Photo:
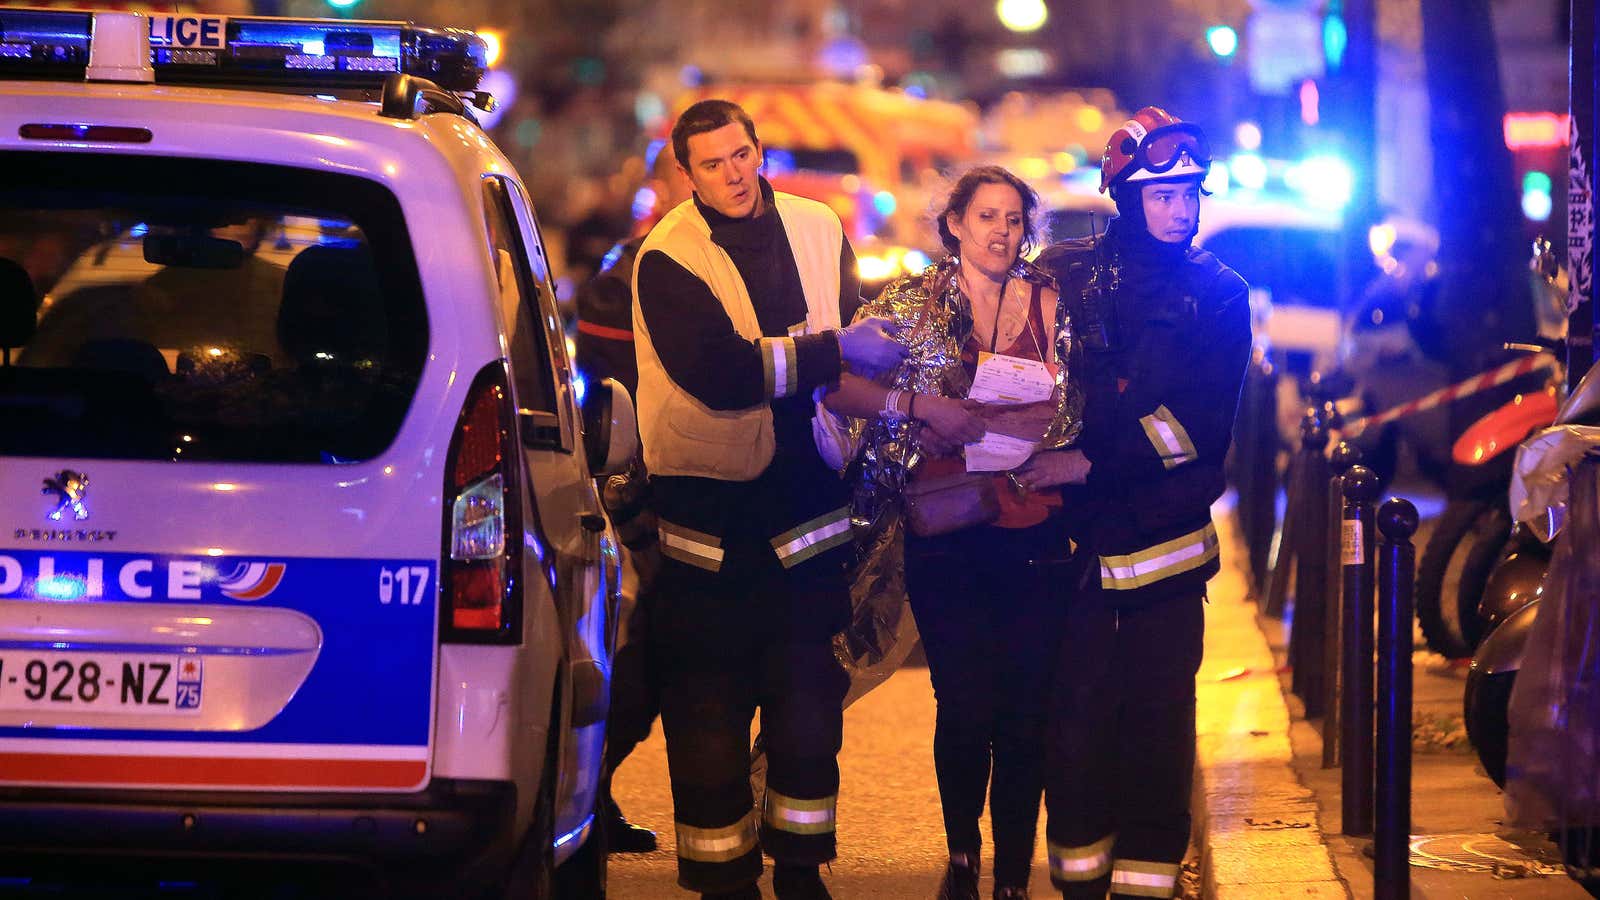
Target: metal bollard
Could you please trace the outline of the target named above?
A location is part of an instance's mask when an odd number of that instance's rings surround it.
[[[1330,456],[1330,478],[1327,488],[1327,536],[1328,582],[1326,587],[1324,632],[1325,650],[1323,746],[1323,768],[1337,767],[1340,763],[1342,708],[1342,596],[1343,576],[1342,567],[1338,562],[1341,557],[1341,524],[1343,513],[1343,475],[1361,460],[1360,449],[1342,440]]]
[[[1364,836],[1372,833],[1374,776],[1374,688],[1373,503],[1379,490],[1377,475],[1363,466],[1353,466],[1344,477],[1344,503],[1341,524],[1341,549],[1344,661],[1342,667],[1344,684],[1342,718],[1342,830],[1345,835]]]
[[[1325,453],[1330,438],[1319,417],[1303,435],[1302,537],[1297,549],[1294,596],[1294,612],[1289,645],[1289,657],[1292,667],[1291,688],[1302,700],[1307,718],[1321,717],[1324,700],[1324,644],[1323,629],[1328,576],[1327,499],[1328,462]]]
[[[1276,618],[1282,618],[1286,606],[1290,580],[1296,558],[1302,548],[1303,536],[1307,530],[1302,511],[1304,506],[1306,457],[1303,449],[1291,456],[1285,479],[1286,505],[1284,518],[1272,557],[1268,589],[1263,597],[1262,614]],[[1308,407],[1301,422],[1302,448],[1307,434],[1318,425],[1316,407]]]
[[[1400,900],[1409,896],[1409,848],[1412,730],[1412,629],[1416,552],[1411,540],[1420,522],[1415,505],[1403,499],[1390,498],[1378,509],[1377,522],[1383,537],[1378,563],[1378,677],[1375,860],[1375,900]]]

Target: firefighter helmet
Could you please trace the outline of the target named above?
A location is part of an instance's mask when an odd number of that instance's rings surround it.
[[[1203,131],[1197,126],[1182,121],[1158,107],[1144,107],[1122,125],[1108,140],[1101,162],[1102,178],[1101,193],[1123,182],[1151,181],[1195,177],[1204,178],[1211,167],[1211,152]]]

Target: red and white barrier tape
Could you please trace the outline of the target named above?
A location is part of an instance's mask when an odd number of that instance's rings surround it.
[[[1379,427],[1412,414],[1432,409],[1509,381],[1536,370],[1557,366],[1558,360],[1552,355],[1542,353],[1508,363],[1378,414],[1353,420],[1347,423],[1342,430],[1345,436],[1354,436],[1369,428]]]

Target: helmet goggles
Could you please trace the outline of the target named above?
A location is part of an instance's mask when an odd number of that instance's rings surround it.
[[[1212,160],[1211,150],[1202,130],[1193,125],[1181,122],[1151,131],[1141,140],[1132,155],[1131,164],[1124,169],[1130,174],[1123,180],[1132,181],[1155,180],[1171,172],[1175,178],[1204,173],[1209,170]],[[1192,165],[1179,166],[1186,156]]]

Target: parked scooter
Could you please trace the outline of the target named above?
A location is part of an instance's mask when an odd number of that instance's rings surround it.
[[[1513,450],[1529,436],[1557,421],[1559,395],[1565,380],[1565,307],[1567,292],[1552,245],[1542,238],[1535,241],[1530,269],[1535,280],[1540,336],[1532,341],[1506,344],[1507,350],[1553,354],[1558,362],[1549,369],[1549,378],[1537,389],[1524,390],[1468,427],[1453,444],[1452,457],[1456,467],[1456,492],[1437,521],[1422,554],[1416,576],[1416,615],[1429,648],[1451,659],[1470,658],[1493,622],[1478,614],[1480,604],[1490,589],[1490,579],[1513,557],[1508,574],[1548,562],[1548,551],[1523,528],[1515,528],[1504,501],[1512,475]]]
[[[1537,614],[1550,558],[1550,543],[1560,535],[1565,501],[1530,502],[1528,489],[1514,482],[1511,492],[1511,512],[1519,515],[1520,532],[1515,543],[1488,578],[1489,587],[1477,612],[1490,629],[1477,649],[1467,679],[1464,707],[1467,734],[1487,774],[1501,787],[1505,785],[1509,729],[1507,714],[1511,691],[1528,649],[1527,636]],[[1600,425],[1600,363],[1596,363],[1561,405],[1552,426],[1523,441],[1515,463],[1518,473],[1546,472],[1541,481],[1546,492],[1569,462],[1585,450],[1566,430],[1567,425]]]

